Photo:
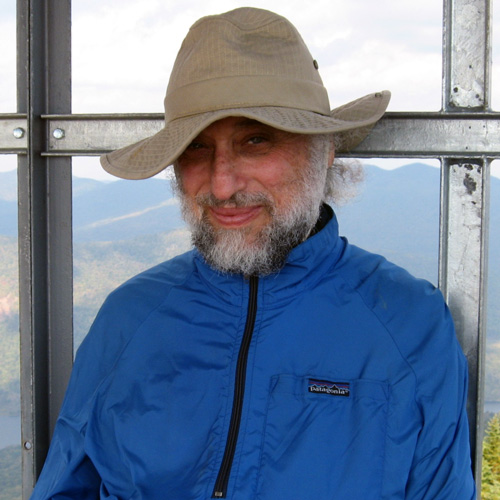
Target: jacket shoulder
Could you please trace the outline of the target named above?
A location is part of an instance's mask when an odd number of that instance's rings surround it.
[[[182,284],[192,275],[194,269],[192,252],[188,252],[155,266],[131,278],[109,294],[101,307],[87,336],[82,344],[82,349],[86,342],[92,342],[95,337],[99,337],[99,343],[105,342],[123,344],[128,341],[128,337],[132,336],[149,315],[161,305],[169,295],[172,288]]]
[[[365,305],[388,321],[392,314],[407,313],[420,307],[427,307],[433,305],[444,308],[444,300],[440,291],[428,281],[415,277],[403,268],[389,261],[381,256],[362,249],[353,245],[348,244],[340,263],[339,267],[342,278],[363,298]]]
[[[193,263],[193,252],[187,252],[155,266],[129,279],[110,293],[103,304],[100,312],[107,312],[117,307],[121,310],[126,313],[132,312],[137,313],[142,309],[153,309],[164,300],[165,296],[171,288],[184,282],[192,273],[194,268]]]
[[[87,335],[78,349],[68,391],[63,410],[68,410],[68,406],[81,405],[83,401],[90,399],[98,386],[112,371],[130,341],[150,315],[164,303],[173,288],[189,279],[193,272],[192,252],[188,252],[156,266],[135,276],[110,293],[100,309]]]
[[[450,369],[454,372],[463,374],[466,369],[466,362],[457,340],[451,315],[440,290],[426,280],[416,278],[402,268],[388,261],[381,256],[373,254],[352,245],[347,245],[340,269],[340,273],[344,280],[355,293],[359,294],[365,305],[383,326],[401,354],[417,377],[421,393],[428,394],[432,391],[432,380],[436,374],[432,371]]]

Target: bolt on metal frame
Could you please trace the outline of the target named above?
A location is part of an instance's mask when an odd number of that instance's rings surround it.
[[[162,127],[162,114],[71,115],[71,0],[17,0],[18,52],[18,114],[0,114],[0,153],[18,153],[21,375],[22,438],[23,446],[23,498],[28,498],[42,467],[71,369],[73,353],[71,155],[96,155],[122,146],[152,134]],[[439,283],[452,311],[459,339],[469,362],[470,382],[468,405],[474,471],[479,488],[481,470],[487,258],[489,210],[489,167],[492,160],[500,157],[500,114],[490,111],[490,0],[444,0],[443,19],[443,70],[442,111],[434,113],[388,113],[374,129],[371,136],[350,154],[356,157],[398,157],[439,158],[441,162],[441,197]]]

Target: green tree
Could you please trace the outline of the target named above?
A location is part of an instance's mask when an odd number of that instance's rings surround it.
[[[483,444],[482,480],[481,489],[481,500],[498,500],[500,497],[500,414],[496,414],[491,419],[488,424]]]

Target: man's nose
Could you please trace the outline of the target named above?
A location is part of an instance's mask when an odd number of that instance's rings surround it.
[[[227,150],[216,150],[213,159],[211,173],[211,192],[218,200],[226,200],[239,191],[244,190],[246,183],[244,174],[241,170],[238,160],[237,155]]]

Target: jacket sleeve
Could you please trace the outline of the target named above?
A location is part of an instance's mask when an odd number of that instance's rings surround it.
[[[418,437],[406,493],[406,500],[471,500],[476,498],[475,485],[471,470],[469,433],[466,409],[467,391],[467,363],[455,336],[454,327],[447,308],[443,306],[440,310],[435,310],[438,319],[428,341],[422,346],[420,353],[414,353],[418,356],[417,369],[418,388],[416,399],[420,411],[423,424]]]
[[[100,480],[98,474],[89,458],[85,455],[81,437],[76,435],[71,429],[63,429],[59,427],[55,432],[47,458],[41,475],[30,499],[35,500],[76,498],[84,500],[95,500],[99,498]]]
[[[101,309],[88,334],[82,343],[78,351],[63,404],[56,424],[49,451],[41,474],[32,495],[31,500],[62,499],[72,499],[87,500],[100,498],[101,479],[86,451],[86,436],[87,424],[92,413],[93,401],[100,385],[112,371],[133,331],[133,321],[124,317],[122,303],[111,295]],[[132,328],[127,327],[132,323]]]
[[[32,500],[60,499],[70,499],[87,500],[101,498],[111,498],[91,458],[92,444],[87,432],[88,424],[93,415],[94,402],[98,396],[100,387],[113,372],[127,346],[149,313],[165,300],[170,282],[165,285],[161,265],[129,280],[110,294],[101,308],[89,332],[78,350],[67,391],[55,429],[46,461],[32,496]],[[180,260],[180,270],[189,265],[190,259]]]
[[[93,364],[86,353],[87,349],[83,348],[79,353],[78,360],[75,364],[62,409],[57,422],[47,457],[42,472],[30,499],[35,500],[74,498],[86,500],[99,498],[100,478],[91,461],[85,452],[85,432],[88,413],[90,386],[95,387],[95,382],[92,378],[87,367],[88,363]],[[88,383],[84,383],[86,378]]]

